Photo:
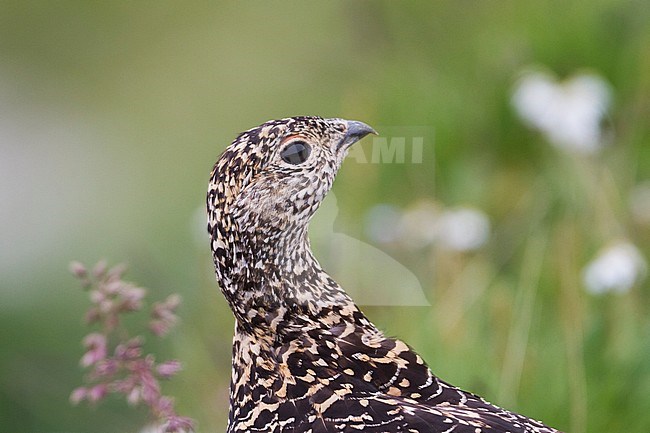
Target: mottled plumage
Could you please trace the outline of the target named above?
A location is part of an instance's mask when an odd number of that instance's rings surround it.
[[[218,282],[236,318],[233,355],[228,432],[421,432],[494,433],[557,432],[539,422],[494,406],[476,395],[461,390],[438,379],[419,355],[401,341],[386,336],[369,321],[340,286],[324,271],[312,254],[307,235],[308,223],[329,190],[350,145],[374,131],[364,123],[314,117],[297,117],[267,122],[239,135],[220,157],[213,170],[207,196],[208,226]]]

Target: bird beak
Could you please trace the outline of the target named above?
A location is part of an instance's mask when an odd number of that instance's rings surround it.
[[[353,144],[360,140],[367,135],[372,133],[373,134],[378,135],[376,131],[371,127],[363,122],[355,121],[345,121],[347,124],[347,130],[346,134],[342,140],[338,143],[337,147],[337,151],[341,151],[342,149],[346,149]]]

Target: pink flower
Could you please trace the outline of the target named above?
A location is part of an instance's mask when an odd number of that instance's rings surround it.
[[[174,412],[173,408],[174,404],[172,397],[161,396],[158,400],[156,404],[157,411],[162,415],[167,416],[171,416]]]
[[[173,399],[162,395],[159,379],[169,379],[181,369],[179,361],[172,360],[157,364],[153,355],[144,353],[143,348],[144,339],[139,335],[128,339],[128,330],[118,327],[121,323],[121,314],[141,309],[146,293],[144,289],[122,280],[122,276],[126,268],[118,265],[108,270],[106,263],[102,261],[89,273],[81,263],[75,262],[71,263],[70,270],[79,279],[84,288],[90,288],[89,295],[92,305],[85,315],[86,324],[98,323],[101,327],[101,331],[88,334],[83,340],[85,351],[80,361],[82,367],[91,367],[85,378],[87,386],[77,388],[70,394],[70,403],[77,404],[83,400],[93,403],[99,402],[109,393],[122,394],[130,405],[137,405],[143,403],[161,426],[160,431],[168,432],[181,433],[192,431],[193,423],[191,419],[178,416],[175,411]],[[164,302],[156,303],[152,308],[150,328],[158,335],[163,336],[178,321],[174,311],[180,303],[180,297],[172,294]],[[115,346],[111,345],[109,354],[108,341],[116,341]]]
[[[161,395],[159,383],[151,373],[152,372],[146,371],[141,373],[140,378],[142,385],[142,397],[145,402],[150,405],[154,405]]]
[[[74,261],[70,263],[69,268],[70,272],[78,278],[83,279],[87,278],[87,271],[84,265],[78,261]]]
[[[135,359],[141,356],[142,350],[142,346],[143,342],[142,338],[136,337],[129,340],[125,343],[118,345],[115,350],[115,357],[119,360],[125,361],[128,360]]]
[[[122,291],[122,287],[124,283],[118,279],[114,280],[109,280],[109,281],[102,285],[102,290],[103,288],[104,292],[110,295],[114,295],[118,294]]]
[[[98,305],[100,312],[104,314],[111,314],[114,307],[114,303],[115,302],[110,299],[106,298],[100,301]]]
[[[91,333],[84,338],[83,343],[87,350],[85,354],[82,357],[80,363],[83,367],[87,367],[96,363],[101,360],[105,359],[107,352],[106,343],[106,339],[104,335],[97,333]]]
[[[194,429],[194,423],[192,419],[186,417],[176,416],[170,416],[167,421],[164,432],[169,433],[179,433],[193,431]]]
[[[163,378],[167,379],[173,376],[178,373],[181,369],[181,363],[176,360],[169,360],[158,365],[156,369],[157,374]]]
[[[125,380],[119,380],[112,382],[112,391],[120,393],[126,395],[130,394],[134,389],[138,388],[136,383],[136,379],[133,375],[129,375]]]
[[[108,390],[107,385],[103,384],[99,384],[90,388],[87,393],[87,398],[90,402],[95,403],[102,399],[106,396]]]
[[[105,359],[98,361],[92,373],[93,378],[108,378],[112,376],[118,372],[119,366],[117,362],[113,359]]]
[[[69,266],[69,270],[75,277],[79,279],[83,288],[85,289],[91,286],[91,282],[87,271],[85,267],[82,263],[76,261],[72,261]]]
[[[141,288],[129,285],[122,288],[122,301],[119,307],[120,311],[126,312],[133,311],[137,311],[141,309],[142,305],[142,300],[146,294],[145,290]]]
[[[70,401],[73,405],[77,405],[80,402],[85,398],[86,398],[88,390],[84,387],[78,387],[73,390],[70,396]]]
[[[165,336],[176,323],[178,319],[174,313],[181,301],[180,295],[172,294],[163,302],[158,302],[153,305],[149,327],[152,332],[157,336]]]
[[[140,402],[141,398],[141,388],[137,387],[131,390],[127,395],[127,400],[128,404],[134,406],[136,405]]]
[[[92,303],[94,304],[98,304],[102,302],[102,301],[106,299],[106,296],[104,292],[99,290],[91,290],[89,293],[89,297]]]

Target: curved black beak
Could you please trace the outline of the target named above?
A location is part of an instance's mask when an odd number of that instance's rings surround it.
[[[373,128],[366,124],[362,122],[356,121],[346,121],[347,125],[347,131],[345,137],[338,143],[337,147],[337,151],[348,147],[360,140],[367,135],[371,133],[377,135],[377,132]]]

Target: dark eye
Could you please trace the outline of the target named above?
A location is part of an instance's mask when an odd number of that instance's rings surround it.
[[[282,150],[280,155],[283,160],[288,163],[296,165],[305,162],[310,155],[311,149],[309,145],[303,141],[294,141],[289,144]]]

